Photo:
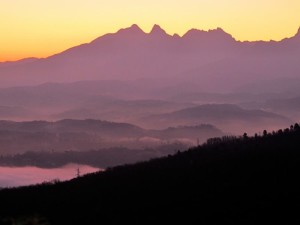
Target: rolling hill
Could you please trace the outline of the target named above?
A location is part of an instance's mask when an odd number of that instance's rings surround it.
[[[198,139],[200,143],[211,137],[224,135],[224,133],[216,127],[209,125],[190,126],[169,128],[164,130],[149,130],[127,123],[118,123],[91,119],[85,120],[77,120],[67,119],[54,122],[42,121],[12,122],[14,121],[0,121],[0,155],[22,153],[29,151],[44,152],[85,151],[111,148],[114,147],[122,147],[134,149],[141,149],[149,147],[155,147],[169,143],[180,142],[186,145],[195,145]]]
[[[291,123],[291,122],[288,118],[269,112],[261,110],[252,110],[244,109],[236,105],[230,104],[205,104],[198,106],[192,107],[169,113],[150,116],[143,119],[143,123],[147,124],[147,123],[155,125],[164,126],[169,126],[169,124],[177,125],[185,125],[207,123],[213,124],[218,127],[222,129],[232,133],[239,134],[242,132],[247,132],[254,133],[260,131],[262,126],[268,129],[277,129],[281,127]]]

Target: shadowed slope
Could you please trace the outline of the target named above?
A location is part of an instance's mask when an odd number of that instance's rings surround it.
[[[85,176],[68,182],[51,185],[44,185],[1,191],[0,216],[10,224],[10,218],[19,221],[27,219],[44,219],[51,224],[118,224],[122,223],[141,224],[176,223],[193,224],[197,222],[201,224],[218,224],[222,223],[239,224],[276,223],[293,224],[299,222],[298,212],[300,195],[297,177],[300,170],[300,148],[299,141],[300,135],[299,124],[293,128],[279,131],[273,134],[266,134],[262,137],[255,137],[212,139],[207,144],[183,153],[134,165],[114,168],[102,173]]]

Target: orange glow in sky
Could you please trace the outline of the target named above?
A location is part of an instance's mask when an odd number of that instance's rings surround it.
[[[133,24],[138,24],[144,31],[148,32],[154,24],[158,24],[170,34],[177,33],[181,35],[191,28],[206,30],[220,27],[232,35],[238,40],[280,40],[284,38],[293,36],[297,31],[300,25],[300,0],[175,0],[111,0],[107,1],[101,0],[11,0],[0,2],[0,61],[15,60],[28,57],[45,57],[62,51],[73,46],[88,42],[106,33],[116,32],[118,29],[128,27]]]

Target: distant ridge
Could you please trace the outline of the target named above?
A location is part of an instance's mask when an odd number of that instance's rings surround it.
[[[34,151],[49,152],[54,149],[59,152],[68,150],[85,151],[95,149],[117,147],[121,146],[133,149],[158,146],[164,143],[181,143],[184,145],[190,145],[194,143],[196,139],[201,143],[212,137],[221,136],[225,134],[221,130],[214,126],[206,124],[195,126],[191,126],[171,127],[167,129],[155,130],[146,129],[127,123],[119,123],[100,120],[87,119],[83,120],[67,119],[51,122],[40,120],[33,121],[17,122],[4,120],[0,120],[0,155],[8,154],[23,153],[27,151]]]
[[[145,119],[150,125],[156,123],[162,126],[167,126],[170,124],[189,124],[202,123],[206,122],[215,125],[223,130],[233,133],[237,133],[236,129],[237,130],[243,130],[249,132],[255,132],[259,130],[259,126],[269,127],[272,126],[277,128],[283,126],[292,122],[291,120],[283,116],[273,113],[261,110],[247,110],[240,107],[236,105],[230,104],[206,104],[198,106],[183,109],[169,113],[157,115],[150,116]]]
[[[91,41],[90,43],[92,43],[108,35],[112,35],[116,34],[125,33],[151,35],[156,35],[173,37],[180,38],[186,38],[191,37],[195,35],[199,37],[200,36],[204,36],[207,34],[218,34],[224,37],[230,38],[237,42],[246,43],[267,42],[280,42],[289,39],[298,38],[296,37],[300,38],[300,25],[297,31],[294,36],[283,38],[282,40],[276,41],[271,40],[269,41],[263,41],[259,40],[253,41],[239,41],[230,34],[226,32],[220,27],[218,27],[214,29],[210,29],[206,31],[200,29],[192,28],[182,35],[181,36],[176,33],[172,35],[168,34],[160,25],[156,24],[154,24],[150,32],[148,33],[144,32],[137,24],[132,24],[130,27],[124,28],[119,29],[117,32],[109,33],[102,35],[99,37]],[[28,62],[37,60],[40,58],[31,57],[13,61],[8,61],[0,62],[0,65],[8,63],[17,62]]]
[[[276,41],[272,40],[268,41],[257,40],[253,41],[240,41],[230,34],[226,32],[223,28],[219,27],[205,31],[200,29],[192,28],[188,30],[182,35],[180,35],[176,33],[172,34],[168,34],[160,25],[156,24],[154,24],[150,31],[150,32],[147,33],[136,24],[134,24],[129,27],[125,28],[122,28],[115,32],[102,35],[94,40],[92,42],[99,39],[100,38],[109,35],[124,33],[138,34],[151,35],[156,35],[173,37],[180,38],[186,38],[194,36],[198,36],[199,37],[207,35],[218,35],[221,37],[226,37],[233,40],[237,42],[244,43],[244,42],[249,43],[264,42],[268,43],[269,42],[280,42],[287,39],[291,39],[300,36],[300,25],[297,31],[294,36],[283,38],[282,40]]]
[[[39,60],[39,58],[31,57],[27,58],[26,58],[14,61],[10,61],[0,62],[0,66],[18,65],[17,64],[19,65],[22,64],[29,63]]]
[[[221,90],[221,92],[228,91],[251,82],[261,79],[272,79],[280,77],[298,77],[300,73],[300,66],[298,62],[300,55],[300,31],[293,37],[284,39],[277,42],[273,41],[241,42],[236,40],[229,34],[220,28],[207,31],[192,29],[182,36],[168,34],[158,25],[154,25],[150,33],[145,33],[138,25],[134,24],[130,27],[121,29],[115,33],[106,34],[88,43],[80,45],[44,59],[30,60],[25,63],[0,63],[0,88],[5,87],[42,84],[48,82],[71,82],[85,80],[124,80],[147,79],[159,80],[165,83],[181,84],[185,82],[195,86],[202,91],[212,91]]]

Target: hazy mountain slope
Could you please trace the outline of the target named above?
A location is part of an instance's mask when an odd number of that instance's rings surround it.
[[[85,80],[81,81],[68,83],[46,83],[41,85],[31,86],[23,86],[8,88],[4,88],[0,89],[0,102],[4,105],[17,105],[24,106],[24,105],[33,107],[40,106],[46,107],[47,105],[54,106],[59,106],[61,107],[65,105],[70,106],[77,106],[87,101],[91,103],[92,100],[100,102],[99,101],[101,97],[105,100],[104,98],[110,99],[117,98],[122,100],[126,100],[156,99],[160,99],[165,97],[158,93],[155,93],[163,90],[164,86],[155,81],[151,80],[122,81],[110,80],[104,80],[100,81],[92,80]]]
[[[94,120],[69,120],[65,120],[57,121],[58,122],[36,121],[20,122],[4,121],[0,121],[0,125],[2,130],[12,131],[16,131],[37,132],[41,131],[50,132],[73,132],[77,131],[86,132],[100,132],[104,134],[102,135],[108,136],[112,135],[117,136],[121,134],[128,135],[135,135],[143,130],[142,129],[130,124],[120,123],[115,123],[106,121]]]
[[[124,100],[115,98],[111,98],[102,96],[96,96],[91,98],[85,102],[79,107],[70,109],[57,114],[53,114],[53,118],[58,119],[70,118],[71,119],[84,119],[88,118],[99,119],[103,119],[112,121],[127,122],[135,124],[139,118],[155,114],[171,112],[177,110],[185,108],[189,106],[194,106],[190,103],[179,103],[168,101],[151,99],[131,100]]]
[[[191,106],[194,104],[182,102],[168,101],[163,99],[157,98],[158,91],[151,92],[148,88],[143,85],[146,81],[123,82],[119,81],[82,81],[70,83],[48,83],[36,86],[25,86],[0,89],[0,103],[5,106],[26,108],[31,110],[32,113],[29,118],[26,113],[19,112],[21,121],[23,114],[26,120],[30,119],[35,120],[39,119],[43,120],[74,119],[98,119],[134,123],[138,117],[154,114],[170,112]],[[2,113],[2,119],[12,119],[14,118]],[[17,108],[14,113],[18,113]]]
[[[125,147],[135,149],[160,146],[166,143],[171,143],[180,142],[189,145],[195,145],[198,139],[200,143],[204,142],[207,138],[224,135],[224,133],[215,127],[210,125],[206,125],[187,127],[170,128],[166,130],[148,130],[126,123],[118,123],[96,120],[70,120],[61,120],[56,122],[38,121],[19,122],[7,121],[0,121],[0,154],[8,154],[23,153],[27,151],[46,151],[50,152],[55,151],[86,151],[94,149],[99,149],[115,147]]]
[[[137,91],[137,87],[133,87],[133,85],[124,82],[112,81],[79,81],[81,82],[67,83],[46,83],[41,85],[33,86],[25,86],[8,88],[0,89],[0,102],[4,105],[17,105],[22,106],[48,108],[52,107],[54,108],[56,107],[67,108],[71,106],[77,106],[88,100],[90,98],[96,95],[101,95],[114,96],[123,95],[130,90],[134,90]],[[121,91],[116,92],[116,91],[121,89]]]
[[[108,34],[98,38],[90,43],[81,45],[45,59],[35,60],[30,63],[0,67],[1,86],[30,85],[48,82],[70,82],[82,80],[99,80],[107,79],[130,80],[142,78],[160,79],[167,87],[170,82],[179,84],[183,81],[195,82],[197,88],[219,91],[229,90],[258,79],[282,77],[298,77],[300,70],[298,59],[300,55],[300,36],[298,32],[294,37],[277,42],[237,42],[230,35],[219,29],[206,32],[197,30],[191,30],[182,37],[167,35],[157,24],[149,34],[145,33],[135,25],[129,28],[123,29],[113,34]]]
[[[38,115],[33,111],[27,109],[23,107],[11,106],[1,106],[0,104],[0,118],[3,119],[3,118],[13,120],[22,120],[32,118]]]
[[[287,115],[292,118],[296,120],[299,120],[300,118],[300,97],[294,97],[290,98],[286,98],[270,99],[269,100],[265,102],[264,106],[270,110],[283,114]]]
[[[158,115],[151,116],[143,119],[144,123],[149,123],[149,126],[152,122],[155,126],[154,120],[156,124],[162,127],[164,126],[168,126],[168,124],[182,125],[193,124],[210,123],[215,125],[228,132],[232,132],[238,134],[245,132],[259,132],[262,126],[269,129],[276,129],[284,125],[291,123],[290,120],[282,116],[272,113],[260,110],[247,110],[235,105],[229,104],[207,104],[198,106],[177,111],[170,113]]]
[[[284,97],[299,96],[299,90],[300,80],[298,76],[294,76],[296,77],[284,77],[278,78],[270,77],[263,80],[258,80],[239,87],[234,92],[238,92],[242,91],[247,93],[252,92],[252,93],[261,94],[266,93],[275,95],[279,93],[280,93],[281,97],[284,98]],[[285,72],[285,74],[289,74],[287,73]],[[269,97],[272,98],[272,96]]]
[[[69,165],[67,164],[87,165],[101,169],[105,169],[109,167],[112,167],[130,163],[134,163],[168,155],[173,154],[179,150],[187,150],[189,146],[178,142],[172,143],[165,143],[158,146],[154,146],[145,148],[131,149],[123,147],[116,147],[85,151],[29,151],[24,153],[9,155],[2,155],[0,158],[0,167],[11,168],[9,167],[17,168],[28,167],[32,166],[40,168],[59,168]],[[5,180],[2,175],[0,178],[0,189],[1,187],[1,180],[4,187],[5,185]]]
[[[0,67],[8,67],[18,65],[24,64],[31,63],[38,60],[38,58],[36,58],[30,57],[32,58],[27,58],[15,61],[12,61],[0,62]]]
[[[211,125],[207,124],[201,124],[203,125],[193,126],[188,126],[170,127],[166,129],[162,130],[152,130],[148,131],[148,136],[164,139],[170,140],[175,139],[181,140],[182,139],[193,139],[198,142],[201,143],[211,137],[219,137],[225,134],[222,131],[215,127]]]
[[[120,123],[114,123],[105,121],[87,120],[64,120],[55,122],[37,121],[22,122],[0,121],[0,150],[1,154],[9,154],[22,153],[28,151],[70,151],[68,150],[82,151],[123,145],[129,147],[133,146],[140,147],[146,143],[137,142],[137,139],[144,136],[144,130],[133,125]]]
[[[101,223],[110,224],[130,223],[135,224],[151,224],[172,223],[195,224],[195,222],[203,224],[220,224],[224,223],[237,224],[277,223],[290,224],[300,223],[298,214],[300,194],[297,178],[300,170],[300,163],[299,142],[300,134],[298,125],[296,129],[287,130],[259,137],[233,138],[215,139],[204,145],[189,151],[139,164],[114,168],[101,173],[88,175],[68,182],[6,190],[0,191],[0,218],[8,224],[14,224],[10,221],[24,222],[29,221],[43,221],[52,224],[97,224]]]

